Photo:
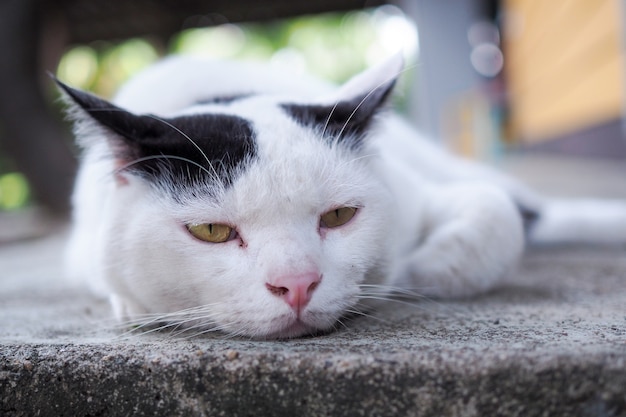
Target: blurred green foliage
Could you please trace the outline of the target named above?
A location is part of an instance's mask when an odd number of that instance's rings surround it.
[[[132,39],[116,44],[100,42],[72,47],[61,59],[57,73],[60,79],[76,87],[90,90],[101,95],[110,97],[121,84],[137,72],[167,54],[186,54],[221,59],[237,59],[270,61],[289,66],[294,71],[306,71],[335,82],[341,82],[370,65],[393,53],[403,50],[409,59],[417,52],[417,32],[411,22],[395,6],[384,6],[376,9],[300,17],[267,23],[225,24],[213,27],[190,29],[182,31],[171,40],[168,45],[162,45],[148,38]]]
[[[222,59],[266,60],[288,66],[295,72],[306,71],[336,82],[340,82],[386,56],[402,50],[409,60],[417,54],[417,31],[411,22],[395,6],[384,6],[376,9],[300,17],[263,24],[224,24],[219,26],[184,30],[172,39],[168,45],[163,45],[149,38],[132,39],[116,44],[100,41],[87,45],[74,45],[67,50],[58,64],[57,76],[69,85],[92,91],[104,97],[110,97],[123,82],[142,69],[166,54],[189,54]],[[22,207],[29,202],[28,184],[21,174],[3,169],[4,164],[0,163],[0,210],[8,210]]]
[[[4,210],[11,210],[21,208],[28,202],[29,196],[29,191],[27,182],[22,174],[15,172],[11,172],[0,176],[0,207]]]

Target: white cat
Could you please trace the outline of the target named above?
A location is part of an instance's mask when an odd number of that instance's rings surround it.
[[[368,299],[377,298],[390,288],[404,288],[433,297],[462,297],[488,290],[516,264],[524,248],[524,213],[532,235],[545,242],[561,238],[583,239],[579,232],[570,237],[552,228],[564,217],[544,212],[552,207],[517,182],[487,168],[450,156],[423,138],[398,117],[381,109],[403,67],[399,55],[357,76],[338,89],[313,79],[296,79],[291,74],[258,64],[208,61],[179,57],[169,58],[143,72],[121,89],[113,104],[60,83],[76,123],[76,136],[85,153],[74,196],[74,226],[68,250],[69,274],[90,282],[93,288],[110,297],[117,317],[123,321],[158,322],[205,331],[220,330],[229,334],[263,338],[290,337],[332,329],[344,314],[362,310]],[[564,222],[566,231],[586,220],[595,226],[592,240],[626,241],[626,205],[617,203],[608,211],[575,214]],[[606,218],[604,229],[597,229],[597,218]]]

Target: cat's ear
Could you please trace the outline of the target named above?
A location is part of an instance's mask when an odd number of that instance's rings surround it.
[[[87,148],[100,144],[105,140],[108,149],[118,168],[125,167],[143,157],[159,153],[158,148],[166,134],[165,125],[149,115],[136,115],[92,94],[70,87],[56,79],[55,80],[69,106],[68,114],[75,124],[75,131],[77,140],[82,147]],[[152,172],[157,171],[146,164],[142,165],[133,163],[133,170]],[[115,177],[119,184],[127,184],[124,178],[117,170]]]
[[[163,118],[149,114],[134,114],[92,94],[70,87],[56,80],[70,107],[69,113],[76,125],[75,130],[79,143],[84,147],[96,146],[105,142],[116,167],[116,179],[125,184],[123,172],[136,173],[145,178],[174,180],[191,185],[207,181],[222,186],[230,185],[239,171],[242,164],[253,159],[257,155],[253,127],[247,120],[234,116],[209,114]]]
[[[92,94],[71,87],[54,78],[55,81],[61,90],[70,107],[69,113],[76,122],[88,125],[95,123],[98,127],[103,128],[114,134],[116,141],[125,142],[127,146],[138,145],[147,138],[159,136],[163,127],[149,117],[136,115]]]
[[[397,79],[403,70],[404,62],[403,55],[399,53],[376,65],[354,76],[339,88],[336,92],[329,96],[323,99],[330,104],[353,101],[358,99],[361,105],[357,111],[368,112],[372,112],[382,104],[391,91]]]
[[[370,125],[373,118],[389,96],[398,77],[402,71],[404,63],[402,55],[398,54],[385,61],[355,76],[347,82],[332,94],[324,97],[314,103],[308,104],[287,104],[283,106],[290,115],[303,124],[319,127],[325,134],[338,139],[344,137],[355,138],[362,137]]]

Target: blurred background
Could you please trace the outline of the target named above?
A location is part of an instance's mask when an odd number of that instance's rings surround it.
[[[67,217],[77,154],[49,73],[72,85],[110,98],[123,81],[166,54],[189,54],[228,59],[264,60],[276,65],[288,65],[295,73],[308,71],[337,83],[400,50],[409,62],[396,96],[397,106],[416,126],[455,152],[496,165],[511,155],[557,155],[588,159],[590,166],[599,160],[620,164],[626,175],[626,141],[624,117],[625,76],[626,6],[622,0],[574,0],[562,1],[524,0],[310,0],[303,2],[280,0],[257,1],[253,0],[3,0],[0,4],[0,41],[3,53],[0,65],[0,221],[0,242],[43,233],[55,219]]]

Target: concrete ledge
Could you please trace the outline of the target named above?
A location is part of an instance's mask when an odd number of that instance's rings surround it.
[[[481,416],[615,416],[624,415],[626,378],[623,353],[598,352],[587,354],[540,357],[520,354],[508,358],[471,349],[413,352],[403,350],[392,352],[332,351],[305,343],[295,346],[290,343],[273,353],[271,347],[243,346],[234,341],[231,349],[202,342],[183,344],[178,343],[125,345],[67,345],[10,347],[2,354],[2,415],[106,415],[307,416],[444,416],[448,415]]]
[[[428,300],[413,303],[391,302],[369,317],[355,318],[333,333],[313,338],[266,342],[227,338],[217,334],[188,338],[165,332],[126,336],[114,328],[107,303],[93,298],[80,289],[62,281],[59,262],[64,236],[56,234],[47,238],[0,246],[0,416],[119,416],[123,415],[282,416],[626,416],[626,248],[571,248],[534,250],[525,257],[519,270],[501,287],[476,299],[440,302]],[[624,187],[624,177],[614,184]]]
[[[108,306],[71,287],[22,279],[6,287],[0,298],[4,325],[0,333],[0,416],[49,415],[175,415],[276,416],[405,415],[425,416],[474,415],[540,416],[545,415],[626,416],[626,257],[622,250],[547,250],[530,254],[510,283],[478,299],[440,303],[428,300],[411,305],[391,303],[372,317],[355,319],[345,328],[321,337],[275,342],[228,339],[215,335],[186,339],[165,333],[122,336],[107,319]],[[50,239],[40,246],[56,247],[59,240]]]

